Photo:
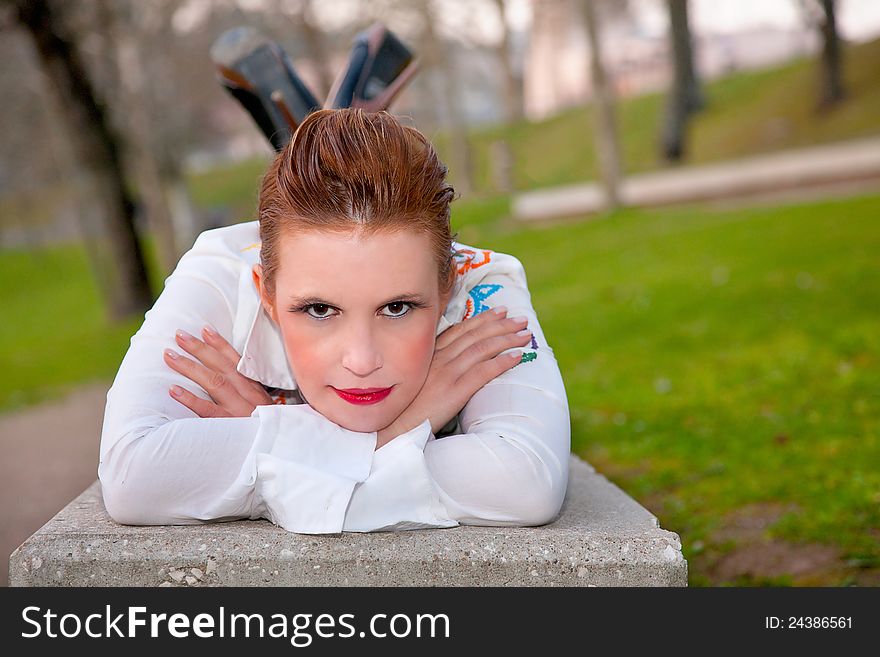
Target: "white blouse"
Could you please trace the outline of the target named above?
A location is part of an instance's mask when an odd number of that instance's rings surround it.
[[[279,331],[262,308],[250,271],[259,258],[258,222],[250,222],[203,232],[166,281],[165,288],[135,335],[108,394],[101,442],[99,472],[106,509],[115,521],[126,524],[194,524],[207,521],[265,518],[290,531],[311,534],[478,525],[540,525],[556,517],[566,492],[570,445],[570,419],[562,377],[533,310],[523,268],[516,257],[455,244],[456,283],[450,303],[438,324],[437,332],[497,305],[506,305],[510,316],[526,316],[534,338],[521,363],[487,384],[473,396],[453,423],[435,436],[428,421],[375,450],[377,434],[345,430],[300,401]],[[208,400],[207,392],[164,364],[163,350],[177,347],[173,337],[177,328],[199,336],[204,325],[211,324],[242,355],[237,371],[275,390],[276,404],[260,406],[247,418],[201,418],[167,394],[174,383]]]

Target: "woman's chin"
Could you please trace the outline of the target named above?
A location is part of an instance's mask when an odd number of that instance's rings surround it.
[[[343,413],[327,412],[322,414],[337,425],[347,430],[362,433],[370,433],[379,431],[390,424],[394,418],[388,419],[385,418],[385,413],[375,415],[367,413],[357,413]]]
[[[362,433],[368,433],[377,432],[389,424],[391,422],[381,423],[360,421],[337,422],[338,425],[350,431]]]

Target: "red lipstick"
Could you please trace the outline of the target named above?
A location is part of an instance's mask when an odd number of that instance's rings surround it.
[[[342,389],[333,388],[336,393],[347,402],[358,405],[374,404],[383,400],[389,395],[394,386],[386,388]]]

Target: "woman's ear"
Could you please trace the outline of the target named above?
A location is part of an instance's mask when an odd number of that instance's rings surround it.
[[[274,304],[266,288],[265,281],[261,264],[255,264],[252,269],[252,275],[255,286],[259,294],[261,304],[273,321],[278,322]]]

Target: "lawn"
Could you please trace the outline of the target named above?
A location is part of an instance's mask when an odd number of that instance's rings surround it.
[[[693,583],[817,584],[880,583],[880,366],[880,195],[847,200],[759,209],[719,210],[706,207],[622,212],[609,218],[527,230],[513,230],[498,202],[464,216],[460,239],[516,254],[524,261],[539,317],[558,358],[568,390],[573,426],[573,449],[657,514],[665,528],[681,533]]]
[[[473,134],[477,194],[456,202],[452,221],[462,242],[516,254],[525,263],[535,305],[566,380],[573,426],[573,449],[659,516],[664,527],[681,534],[693,584],[880,584],[880,398],[880,224],[880,195],[817,203],[748,209],[722,209],[716,206],[624,211],[608,217],[527,228],[508,219],[510,198],[490,195],[486,154],[492,141],[505,139],[517,157],[516,186],[521,189],[580,181],[595,175],[588,108],[578,108],[541,122],[483,129]],[[0,412],[54,397],[89,380],[110,381],[141,319],[110,327],[106,323],[85,251],[77,245],[30,251],[0,250],[0,369]],[[778,149],[880,134],[880,42],[847,48],[846,75],[850,96],[838,109],[821,115],[812,111],[816,62],[803,61],[773,70],[740,74],[710,83],[706,91],[711,105],[693,122],[691,163],[717,161]],[[191,177],[189,187],[199,208],[224,208],[241,218],[253,216],[258,181],[267,162],[262,159]],[[620,103],[619,116],[627,172],[659,168],[654,145],[663,97],[652,94]],[[0,216],[42,225],[52,217],[49,191],[37,202],[0,198]],[[153,281],[160,287],[163,273],[153,269]]]
[[[573,426],[573,449],[658,515],[664,527],[681,534],[693,584],[820,584],[877,583],[880,570],[880,444],[880,284],[880,195],[770,208],[727,210],[710,207],[627,211],[605,218],[525,228],[507,219],[507,198],[460,205],[453,214],[460,241],[518,255],[525,264],[539,317],[560,364],[567,387]],[[32,253],[0,252],[0,302],[9,321],[0,324],[1,409],[9,409],[46,397],[88,379],[110,379],[138,322],[107,328],[84,253],[74,246]],[[779,562],[780,554],[799,556],[800,570],[793,573]]]
[[[815,59],[804,59],[776,68],[738,73],[706,83],[707,108],[692,119],[687,164],[718,162],[781,150],[880,135],[880,39],[846,47],[844,72],[848,97],[829,112],[816,112],[814,101],[817,71]],[[518,191],[584,181],[598,177],[592,134],[591,107],[585,106],[568,110],[545,120],[486,127],[473,131],[469,137],[472,149],[474,198],[494,195],[489,170],[490,145],[499,140],[507,142],[514,156],[514,186]],[[658,157],[657,140],[665,96],[656,93],[621,100],[618,105],[618,122],[624,169],[628,174],[649,171],[668,166]],[[259,178],[267,164],[267,158],[256,158],[232,167],[192,176],[189,183],[195,200],[202,207],[224,206],[232,209],[234,216],[253,217]],[[444,134],[431,135],[445,161],[450,162]]]

